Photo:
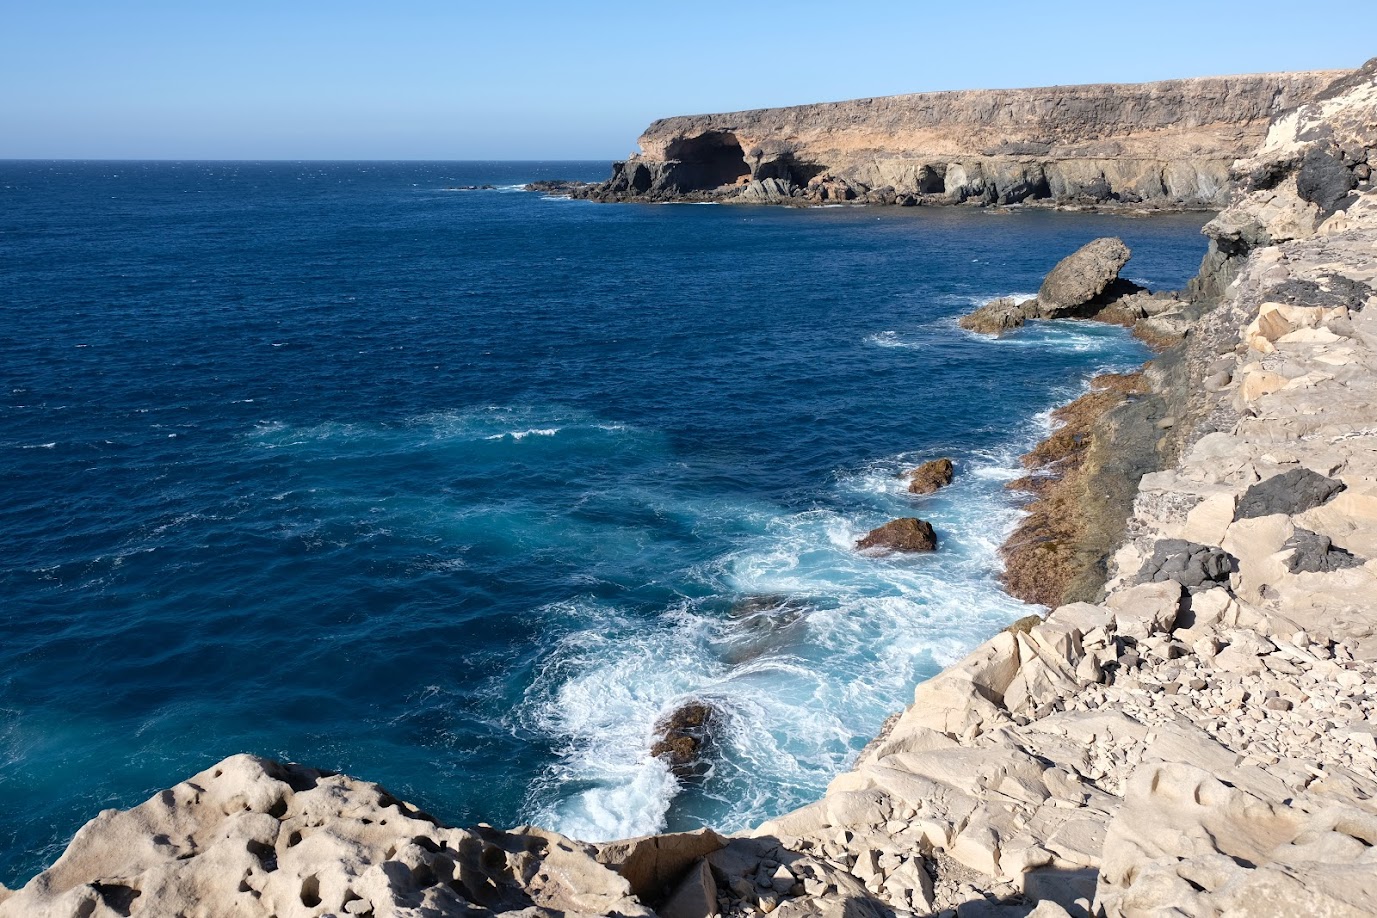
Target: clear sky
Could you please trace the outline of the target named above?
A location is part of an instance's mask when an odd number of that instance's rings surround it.
[[[642,128],[656,117],[932,90],[1152,79],[1272,70],[1355,67],[1377,52],[1371,29],[1340,12],[1338,29],[1310,24],[1294,2],[1114,2],[827,2],[578,2],[430,0],[0,0],[0,158],[610,159],[628,154]]]

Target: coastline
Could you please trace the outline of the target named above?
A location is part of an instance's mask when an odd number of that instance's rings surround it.
[[[411,914],[423,908],[582,914],[663,914],[897,915],[955,908],[959,914],[1145,914],[1187,903],[1194,914],[1361,914],[1376,895],[1377,742],[1373,742],[1375,622],[1360,600],[1377,592],[1377,498],[1371,405],[1361,397],[1377,380],[1377,269],[1369,253],[1377,231],[1377,196],[1363,191],[1341,209],[1305,197],[1304,162],[1316,146],[1294,122],[1278,126],[1253,171],[1284,173],[1274,185],[1244,184],[1238,200],[1210,224],[1213,245],[1195,289],[1219,294],[1191,323],[1184,349],[1145,371],[1151,392],[1180,406],[1153,445],[1165,470],[1145,475],[1126,522],[1127,538],[1107,566],[1104,603],[1074,602],[1019,630],[1005,631],[916,690],[914,705],[896,715],[822,800],[726,841],[709,830],[590,846],[537,830],[446,830],[371,784],[238,756],[122,815],[107,811],[80,832],[59,862],[19,892],[0,891],[0,914],[138,914],[131,904],[208,903],[294,914]],[[1377,64],[1364,77],[1301,117],[1363,138],[1377,94]],[[1288,503],[1265,483],[1287,474],[1323,491],[1305,472],[1341,486],[1309,506]]]

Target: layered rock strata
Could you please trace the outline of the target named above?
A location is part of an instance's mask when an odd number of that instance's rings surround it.
[[[1377,912],[1377,408],[1377,199],[1363,166],[1377,149],[1377,60],[1313,103],[1277,121],[1261,154],[1241,164],[1239,199],[1209,226],[1215,245],[1182,320],[1186,342],[1145,371],[1148,392],[1173,408],[1174,425],[1155,428],[1162,470],[1142,476],[1122,544],[1107,567],[1104,596],[1019,622],[928,682],[818,802],[728,839],[707,831],[587,845],[537,830],[448,829],[375,787],[340,775],[234,757],[130,811],[103,813],[80,831],[61,859],[19,891],[0,891],[0,916],[213,915],[606,915],[867,916],[1359,916]]]
[[[1228,197],[1230,163],[1256,150],[1274,116],[1316,96],[1343,73],[1336,71],[1200,78],[1149,83],[927,93],[732,113],[667,118],[653,123],[639,139],[640,152],[614,166],[613,177],[604,183],[567,190],[577,196],[609,201],[721,200],[746,203],[1009,204],[1036,200],[1066,205],[1111,203],[1145,207],[1215,207]]]

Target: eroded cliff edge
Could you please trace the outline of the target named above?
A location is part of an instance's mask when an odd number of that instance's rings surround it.
[[[1207,228],[1213,242],[1174,362],[1147,374],[1148,387],[1184,386],[1176,423],[1163,434],[1164,470],[1143,476],[1103,601],[1072,603],[998,635],[926,684],[820,801],[728,840],[708,831],[588,845],[538,830],[449,829],[371,784],[310,769],[236,756],[126,812],[106,811],[82,829],[59,860],[18,892],[0,891],[0,916],[225,915],[267,916],[650,915],[901,916],[953,910],[957,916],[1372,915],[1377,901],[1377,306],[1377,198],[1365,167],[1377,158],[1376,61],[1275,122],[1259,152],[1238,164],[1236,200]]]
[[[1256,149],[1274,115],[1311,99],[1342,74],[1341,70],[1200,78],[1146,83],[924,93],[733,113],[675,117],[655,121],[639,139],[640,152],[617,164],[609,181],[573,190],[577,196],[606,201],[710,200],[802,204],[849,201],[884,204],[989,203],[1121,204],[1157,207],[1216,207],[1228,198],[1230,163]]]

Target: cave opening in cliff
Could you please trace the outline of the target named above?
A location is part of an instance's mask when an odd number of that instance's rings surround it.
[[[932,165],[925,165],[919,172],[917,182],[917,190],[923,194],[940,194],[945,193],[945,168]]]
[[[675,172],[676,182],[682,191],[707,190],[736,183],[740,179],[751,174],[741,145],[733,133],[712,131],[693,137],[682,138],[670,144],[666,150],[667,158],[679,161],[681,165]]]

